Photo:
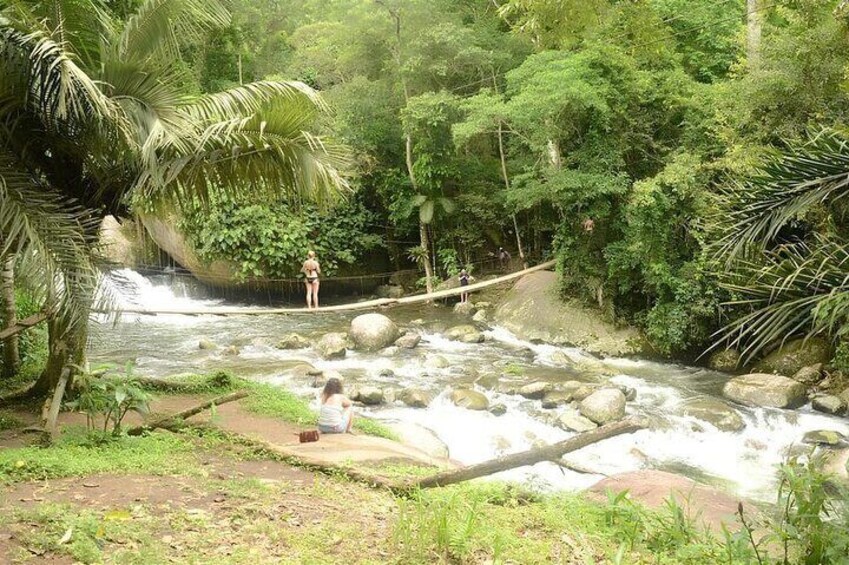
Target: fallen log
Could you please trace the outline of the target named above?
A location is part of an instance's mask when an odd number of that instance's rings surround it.
[[[140,435],[146,431],[157,428],[164,428],[169,429],[179,426],[181,422],[197,414],[214,406],[219,406],[223,404],[241,399],[249,395],[249,391],[245,390],[235,391],[235,392],[220,396],[192,407],[151,422],[145,423],[141,425],[130,429],[127,433],[132,436]]]
[[[615,436],[640,430],[645,427],[642,423],[634,419],[629,418],[621,421],[605,425],[592,431],[582,433],[566,440],[553,444],[505,456],[474,465],[455,470],[450,470],[407,483],[406,488],[410,489],[439,487],[459,483],[519,467],[532,465],[544,461],[558,461],[562,455]]]

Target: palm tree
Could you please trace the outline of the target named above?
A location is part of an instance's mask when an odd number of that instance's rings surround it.
[[[0,141],[0,254],[14,253],[21,265],[18,276],[49,308],[50,355],[46,369],[32,391],[43,394],[55,385],[64,369],[82,361],[89,314],[96,297],[98,274],[96,232],[99,220],[104,214],[125,212],[128,206],[167,207],[193,202],[206,202],[215,190],[261,198],[286,193],[295,201],[330,201],[349,189],[341,171],[346,165],[345,149],[311,132],[325,105],[315,92],[298,82],[261,81],[218,93],[196,96],[185,92],[186,81],[179,60],[179,46],[228,21],[228,14],[218,0],[145,0],[127,21],[116,21],[96,0],[8,1],[0,11]]]
[[[849,148],[845,139],[831,132],[822,132],[809,140],[806,144],[770,161],[756,177],[749,182],[734,184],[723,190],[721,212],[718,221],[722,235],[716,246],[719,256],[725,260],[723,272],[724,284],[737,298],[729,305],[744,309],[744,314],[721,330],[722,342],[742,348],[743,360],[748,361],[769,347],[794,335],[841,335],[849,325],[849,237],[839,229],[839,218],[845,211],[845,197],[849,195]],[[815,232],[808,226],[815,211],[823,228]],[[803,235],[787,234],[788,227]]]

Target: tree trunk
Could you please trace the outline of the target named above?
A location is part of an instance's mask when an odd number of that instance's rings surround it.
[[[48,357],[46,367],[29,393],[34,396],[45,396],[56,387],[60,380],[63,370],[67,367],[71,369],[71,378],[68,383],[70,386],[75,371],[72,365],[79,367],[84,364],[87,333],[87,323],[80,327],[70,327],[63,321],[55,317],[48,318]]]
[[[642,429],[644,424],[632,419],[627,419],[621,421],[605,425],[597,429],[579,434],[564,441],[518,453],[508,455],[481,463],[456,470],[447,471],[412,482],[409,487],[427,488],[454,484],[489,475],[518,467],[531,465],[545,461],[556,461],[566,453],[574,451],[608,438]]]
[[[506,163],[506,158],[503,143],[503,133],[501,121],[499,119],[497,132],[498,134],[498,141],[499,153],[501,164],[501,169],[503,181],[506,189],[509,193],[510,187],[510,183]],[[518,224],[516,214],[512,213],[512,217],[519,255],[524,269],[528,269],[528,263],[525,256],[523,248]]]
[[[4,328],[13,328],[17,322],[14,287],[14,275],[15,257],[11,252],[0,258],[0,303],[2,307],[0,314],[4,323]],[[17,333],[10,336],[3,341],[4,356],[3,363],[3,377],[13,377],[18,371],[20,367],[19,339]]]
[[[550,165],[556,170],[560,170],[562,167],[562,161],[560,148],[558,140],[553,139],[549,139],[547,143],[547,151]]]
[[[146,423],[128,430],[127,434],[131,436],[141,435],[145,431],[159,428],[174,429],[184,424],[184,421],[201,412],[220,405],[239,400],[246,397],[250,394],[248,390],[240,390],[228,394],[217,397],[181,411],[170,415],[152,422]]]
[[[761,0],[747,0],[746,4],[747,16],[747,60],[750,71],[759,68],[760,58],[760,48],[762,32],[762,9]]]
[[[433,292],[433,275],[432,266],[430,260],[430,243],[426,224],[420,222],[420,237],[421,245],[424,250],[424,263],[426,278],[426,290],[429,295]]]

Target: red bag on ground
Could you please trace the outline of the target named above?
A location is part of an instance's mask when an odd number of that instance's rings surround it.
[[[309,430],[307,431],[303,431],[298,434],[300,443],[314,442],[319,440],[319,430]]]

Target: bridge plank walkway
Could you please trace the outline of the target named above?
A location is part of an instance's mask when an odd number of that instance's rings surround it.
[[[160,308],[156,309],[134,308],[123,308],[100,312],[125,314],[158,315],[208,315],[227,316],[240,315],[244,316],[259,315],[290,314],[313,314],[319,312],[342,312],[375,309],[385,307],[425,302],[459,295],[463,293],[477,291],[517,279],[529,273],[552,268],[556,264],[554,260],[490,280],[478,282],[464,287],[434,292],[429,294],[418,294],[395,299],[386,298],[370,300],[361,302],[321,307],[309,310],[303,307],[297,308],[256,308],[218,307],[199,309]]]

